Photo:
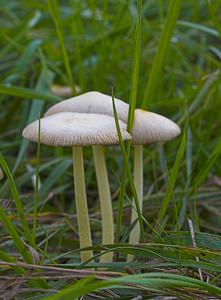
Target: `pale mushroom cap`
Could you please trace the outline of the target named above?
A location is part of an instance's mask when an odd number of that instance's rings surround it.
[[[49,108],[45,115],[47,116],[61,112],[70,112],[87,113],[106,114],[104,115],[114,116],[112,101],[112,97],[95,91],[91,91],[75,97],[62,101],[56,104]],[[115,102],[118,118],[124,122],[127,122],[127,120],[129,105],[121,100],[114,98]]]
[[[178,125],[169,119],[161,115],[147,111],[142,110],[136,108],[134,118],[134,124],[132,132],[132,144],[148,144],[150,143],[168,141],[173,139],[179,135],[181,131]]]
[[[98,144],[105,145],[118,144],[119,141],[114,118],[107,115],[99,114],[71,113],[72,112],[64,112],[45,117],[40,120],[40,143],[42,144],[54,146],[75,146],[98,145]],[[38,143],[38,132],[39,122],[36,120],[27,126],[23,131],[22,136],[27,139],[34,142]],[[119,123],[123,140],[131,139],[130,134],[126,130],[126,124],[121,121]]]
[[[147,111],[139,109],[135,109],[134,122],[132,133],[132,144],[146,144],[163,141],[168,141],[174,138],[180,134],[180,129],[174,122],[169,119],[158,114]],[[51,115],[60,112],[66,112],[93,113],[103,114],[107,115],[114,116],[113,109],[112,101],[112,97],[95,91],[91,91],[83,94],[60,102],[49,108],[45,115]],[[114,98],[115,102],[118,118],[127,124],[128,113],[129,109],[129,105],[121,100]]]

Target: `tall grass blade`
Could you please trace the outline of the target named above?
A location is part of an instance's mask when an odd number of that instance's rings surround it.
[[[165,60],[173,31],[176,25],[176,21],[178,17],[180,9],[181,4],[181,0],[171,0],[170,3],[166,20],[165,25],[161,34],[159,43],[157,53],[154,59],[154,60],[149,77],[149,78],[146,91],[144,95],[144,99],[142,105],[143,108],[147,108],[148,105],[153,101],[157,88],[158,84],[161,79],[161,72],[164,65]]]
[[[64,36],[62,28],[62,21],[61,23],[59,8],[57,0],[47,0],[49,11],[54,22],[58,38],[61,47],[63,59],[69,82],[69,83],[72,88],[74,94],[77,94],[73,79],[67,51],[66,50],[64,39]]]
[[[18,233],[16,229],[7,215],[5,211],[1,205],[0,206],[0,219],[4,225],[8,233],[11,237],[15,245],[15,246],[19,252],[23,257],[25,261],[31,263],[31,257],[27,250],[26,251],[25,246]]]
[[[11,173],[5,160],[1,153],[0,154],[0,164],[6,175],[9,181],[10,187],[13,197],[21,222],[26,240],[27,241],[33,246],[33,240],[29,226],[27,222],[23,208],[23,206],[20,200],[20,199],[15,183]]]
[[[142,28],[142,0],[137,0],[137,14],[138,14],[134,40],[135,40],[134,54],[133,63],[132,80],[130,88],[131,89],[130,96],[129,110],[127,126],[127,130],[130,134],[131,133],[133,126],[134,117],[134,113],[136,106],[137,93],[139,82],[140,58],[141,60],[141,48]]]
[[[166,192],[162,202],[161,207],[158,214],[158,223],[161,223],[162,219],[163,219],[168,208],[169,203],[171,200],[174,190],[175,183],[177,179],[180,166],[180,165],[185,153],[186,145],[187,132],[185,129],[182,139],[174,164],[170,175],[168,184]]]
[[[141,49],[142,27],[142,0],[137,0],[137,20],[134,39],[135,43],[134,52],[133,65],[132,76],[130,97],[129,110],[128,116],[127,129],[129,133],[131,132],[133,127],[134,113],[136,106],[137,93],[139,81],[140,60],[141,58]],[[119,199],[117,219],[116,232],[116,241],[119,242],[120,236],[120,232],[122,223],[122,219],[124,200],[125,195],[126,179],[126,168],[124,165],[121,177],[121,182]],[[130,147],[131,143],[128,140],[127,147],[127,154],[129,158]]]

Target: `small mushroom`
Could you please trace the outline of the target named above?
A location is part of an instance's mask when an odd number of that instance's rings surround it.
[[[40,135],[40,143],[43,144],[53,146],[64,146],[73,148],[73,166],[75,186],[75,194],[80,244],[81,249],[92,245],[90,228],[87,203],[84,174],[83,155],[82,146],[93,145],[107,145],[118,144],[118,136],[114,118],[106,115],[99,114],[89,114],[65,112],[66,113],[59,113],[42,118],[40,122],[41,126]],[[38,121],[34,121],[25,128],[22,134],[24,138],[37,143],[38,141]],[[81,252],[81,258],[82,262],[86,261],[93,256],[92,250]],[[121,131],[124,139],[131,139],[130,135],[126,132],[126,124],[120,122]],[[111,212],[106,211],[106,215]]]

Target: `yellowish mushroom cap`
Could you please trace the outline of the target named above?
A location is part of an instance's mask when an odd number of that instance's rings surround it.
[[[107,145],[118,144],[119,142],[115,121],[113,117],[107,115],[99,114],[71,113],[73,112],[62,112],[42,118],[40,121],[40,143],[42,144],[54,146],[75,146],[98,145],[98,144]],[[38,132],[39,122],[36,120],[27,126],[23,131],[22,136],[27,139],[34,142],[38,143]],[[121,121],[119,123],[123,140],[131,139],[130,134],[126,130],[126,124]]]

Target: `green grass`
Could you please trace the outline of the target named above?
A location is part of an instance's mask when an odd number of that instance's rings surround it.
[[[118,296],[122,299],[132,299],[137,296],[147,299],[154,299],[158,296],[173,296],[179,299],[219,299],[221,294],[221,221],[220,188],[221,184],[220,135],[221,106],[220,79],[221,56],[220,47],[220,0],[212,1],[169,0],[105,1],[32,1],[2,0],[0,8],[0,74],[0,165],[6,177],[0,182],[0,269],[1,293],[7,299],[72,299],[88,294],[87,299],[99,298],[112,299]],[[101,245],[101,221],[95,172],[90,146],[84,149],[87,193],[90,212],[95,260],[84,264],[80,263],[79,241],[75,211],[70,150],[36,145],[22,139],[21,134],[25,125],[43,115],[47,108],[63,98],[50,92],[53,84],[72,87],[73,95],[91,90],[97,90],[111,95],[113,87],[114,97],[123,99],[130,104],[128,130],[131,132],[135,107],[143,108],[165,115],[178,123],[182,130],[181,136],[172,142],[144,146],[144,208],[142,214],[136,206],[142,226],[143,243],[136,245],[127,245],[128,237],[131,230],[130,219],[131,204],[137,195],[132,182],[133,147],[130,143],[106,149],[106,158],[112,193],[115,222],[116,241],[115,245]],[[112,263],[99,264],[99,256],[106,251],[113,251],[116,260]],[[195,230],[197,248],[193,247],[187,218],[192,220]],[[128,253],[135,257],[134,262],[125,263]],[[20,283],[15,290],[11,288],[11,281]],[[199,280],[199,267],[203,273],[204,282]]]
[[[156,55],[155,55],[153,63],[148,79],[148,81],[142,105],[142,107],[146,108],[150,105],[149,103],[154,100],[154,96],[156,92],[161,76],[161,73],[166,60],[166,57],[172,36],[174,28],[175,28],[177,19],[179,15],[181,3],[183,1],[179,0],[171,0],[170,3],[167,16],[163,30],[162,30]]]
[[[73,91],[75,95],[76,93],[76,88],[74,84],[71,68],[68,56],[65,45],[64,39],[64,35],[62,31],[62,22],[60,18],[59,8],[57,0],[48,0],[48,7],[51,15],[54,22],[57,34],[61,49],[64,63],[66,72],[67,73],[68,81]]]

